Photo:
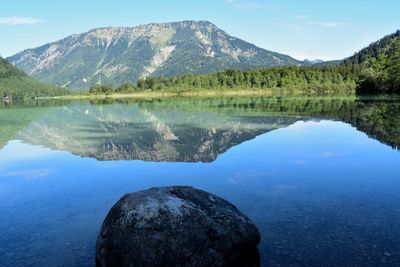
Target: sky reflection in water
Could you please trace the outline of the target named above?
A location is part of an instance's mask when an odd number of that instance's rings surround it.
[[[165,185],[190,185],[212,192],[233,202],[257,224],[262,235],[260,250],[262,266],[322,266],[346,265],[351,266],[393,266],[400,263],[400,208],[399,153],[394,148],[398,138],[389,134],[397,132],[396,126],[369,127],[363,115],[349,116],[350,105],[360,105],[353,100],[343,104],[331,103],[332,109],[308,114],[298,109],[293,113],[286,104],[278,103],[280,113],[264,105],[256,105],[247,111],[232,104],[225,106],[208,103],[211,109],[188,110],[187,106],[176,102],[163,106],[140,104],[118,104],[95,106],[85,103],[74,103],[48,109],[16,131],[0,151],[0,261],[2,266],[58,266],[94,266],[94,246],[101,223],[111,206],[125,193]],[[369,117],[374,112],[381,115],[389,109],[394,120],[399,117],[392,109],[398,110],[398,102],[385,102],[385,111],[379,108],[382,103],[362,103]],[[94,114],[91,118],[84,117],[87,109]],[[355,127],[366,130],[360,132]]]

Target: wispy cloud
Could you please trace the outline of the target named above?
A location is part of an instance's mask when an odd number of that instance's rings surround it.
[[[303,28],[302,26],[298,24],[286,23],[274,23],[275,26],[277,26],[288,29],[293,30],[299,30]]]
[[[47,169],[29,169],[25,170],[13,171],[1,174],[0,176],[11,177],[22,177],[26,179],[30,179],[34,178],[43,177],[47,176],[55,172],[53,171],[55,170]]]
[[[0,25],[30,25],[37,24],[43,22],[43,20],[37,18],[29,17],[23,17],[14,16],[10,17],[0,17]]]
[[[301,20],[305,20],[309,18],[309,16],[303,15],[299,15],[294,18],[296,18]]]
[[[245,11],[250,11],[248,12],[254,11],[271,8],[275,8],[279,7],[275,4],[262,3],[254,1],[242,0],[225,0],[226,3],[237,9]]]
[[[333,152],[329,151],[324,151],[326,152],[322,152],[319,156],[319,157],[324,158],[328,158],[336,156],[337,155]]]
[[[327,28],[335,28],[340,26],[344,24],[343,23],[332,21],[323,21],[321,22],[311,22],[308,24],[313,25],[314,25]]]
[[[284,22],[274,23],[275,26],[283,27],[284,28],[294,30],[298,30],[308,28],[310,28],[310,26],[314,26],[326,28],[336,28],[341,26],[345,24],[344,23],[335,21],[315,21],[311,20],[311,17],[306,15],[298,15],[293,18],[297,19],[295,23],[286,23]],[[234,1],[232,0],[225,0],[228,1]]]

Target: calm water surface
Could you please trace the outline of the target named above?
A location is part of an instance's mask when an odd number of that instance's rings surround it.
[[[109,209],[123,194],[156,186],[177,185],[191,185],[216,194],[232,202],[255,222],[263,236],[259,248],[262,266],[400,266],[400,154],[397,149],[400,145],[400,98],[320,98],[256,97],[252,98],[193,99],[140,101],[44,103],[0,106],[0,266],[94,266],[95,243],[101,224]]]

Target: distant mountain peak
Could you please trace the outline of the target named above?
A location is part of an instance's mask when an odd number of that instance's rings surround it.
[[[319,59],[315,59],[309,60],[311,59],[305,59],[303,62],[311,64],[317,64],[325,62],[324,60]]]
[[[313,60],[309,60],[313,63],[321,63],[326,61],[319,59],[315,59]]]
[[[171,76],[189,72],[198,73],[205,73],[229,69],[243,69],[257,67],[268,67],[288,65],[299,65],[303,63],[288,56],[263,49],[252,44],[231,36],[211,22],[207,21],[188,21],[146,24],[133,27],[104,27],[92,29],[87,32],[69,36],[61,40],[32,49],[25,50],[9,58],[10,62],[33,76],[45,81],[69,88],[87,88],[97,83],[110,83],[116,85],[126,82],[131,82],[150,75],[159,76]]]

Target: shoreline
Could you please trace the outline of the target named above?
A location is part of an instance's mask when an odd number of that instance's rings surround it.
[[[253,90],[245,89],[241,89],[239,90],[209,90],[193,91],[171,92],[159,92],[149,91],[129,93],[94,94],[76,94],[55,96],[37,97],[34,99],[41,100],[49,99],[64,100],[107,99],[121,99],[125,98],[138,99],[161,98],[188,97],[204,97],[245,96],[355,96],[354,91],[332,92],[327,92],[292,90],[284,90],[262,89]]]

